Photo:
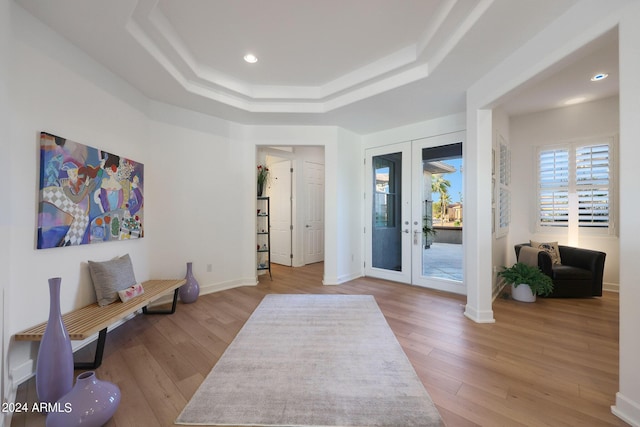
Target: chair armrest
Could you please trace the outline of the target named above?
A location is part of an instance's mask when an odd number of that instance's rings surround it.
[[[514,247],[516,255],[516,259],[520,258],[519,257],[520,251],[523,246],[530,246],[530,244],[526,243],[522,243],[524,244],[516,244]]]
[[[560,256],[562,264],[580,268],[588,270],[592,272],[602,271],[604,267],[604,263],[606,254],[602,252],[586,249],[567,246],[559,246]]]
[[[565,246],[559,246],[560,255],[562,264],[585,269],[591,271],[593,276],[592,285],[592,291],[594,296],[601,296],[602,294],[605,257],[606,259],[606,253],[592,250]]]
[[[552,278],[553,278],[553,263],[550,255],[548,252],[541,250],[538,254],[538,265],[544,274]]]

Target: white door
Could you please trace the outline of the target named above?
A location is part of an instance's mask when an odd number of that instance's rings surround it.
[[[437,227],[442,224],[442,218],[433,218],[432,212],[426,212],[426,207],[431,208],[433,203],[425,203],[426,199],[432,201],[431,172],[437,176],[439,172],[445,172],[439,175],[451,184],[461,178],[460,170],[446,173],[447,170],[461,169],[463,132],[458,132],[412,141],[412,180],[413,186],[412,203],[412,283],[416,285],[461,294],[467,294],[462,277],[463,267],[462,258],[463,252],[462,247],[460,221],[451,221],[445,226],[436,229],[435,243],[426,248],[422,228],[425,215],[430,214],[433,225]],[[459,201],[462,210],[462,190],[454,185],[449,185],[449,193],[455,193],[459,189],[461,194],[451,194],[450,202]],[[440,197],[435,193],[433,197]]]
[[[443,278],[433,274],[425,260],[432,261],[434,255],[442,256],[440,264],[450,264],[452,255],[425,248],[422,232],[426,206],[432,207],[426,201],[431,199],[431,179],[425,173],[425,164],[423,160],[423,150],[461,143],[465,134],[461,132],[396,144],[366,150],[365,161],[365,275],[462,294],[466,292],[462,281]],[[461,246],[453,248],[460,251],[460,271],[462,271]]]
[[[324,261],[324,165],[307,161],[303,163],[304,187],[305,185],[304,198],[305,205],[304,214],[304,228],[303,232],[304,240],[304,263],[309,264]]]
[[[365,209],[367,221],[365,225],[365,275],[411,284],[411,229],[410,225],[411,215],[411,142],[397,144],[366,150],[365,163]]]
[[[292,266],[292,165],[290,160],[277,162],[269,165],[271,176],[268,191],[270,197],[271,215],[271,262],[288,266]]]

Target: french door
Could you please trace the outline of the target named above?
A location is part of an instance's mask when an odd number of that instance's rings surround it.
[[[411,142],[406,142],[367,150],[365,159],[366,181],[365,203],[366,207],[366,216],[365,235],[367,239],[365,269],[367,275],[400,282],[411,283],[411,205],[410,201],[411,187],[410,161],[411,157]]]
[[[365,275],[462,294],[467,294],[462,277],[462,244],[434,244],[426,248],[426,237],[422,234],[426,219],[432,221],[432,175],[454,170],[446,161],[438,161],[456,156],[458,151],[461,160],[461,146],[464,136],[464,131],[440,136],[367,149],[365,154]],[[445,265],[453,265],[457,273],[452,275],[441,274]],[[442,235],[452,230],[443,230]]]

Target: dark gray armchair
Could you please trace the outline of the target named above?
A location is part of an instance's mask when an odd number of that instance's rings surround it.
[[[603,252],[566,246],[559,246],[561,264],[553,264],[550,255],[544,251],[538,252],[538,267],[553,280],[554,287],[553,293],[547,297],[583,297],[602,296],[602,290],[605,258],[607,254]],[[522,247],[531,245],[529,243],[515,245],[516,258],[518,258]]]

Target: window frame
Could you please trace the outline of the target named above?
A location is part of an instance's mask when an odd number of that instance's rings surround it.
[[[495,238],[500,238],[506,236],[509,232],[511,220],[511,152],[509,144],[501,134],[497,132],[496,139],[496,145],[493,151],[493,160],[492,175],[493,193],[492,207],[494,219],[494,230]]]
[[[570,140],[560,143],[537,146],[534,161],[536,177],[536,212],[534,220],[536,231],[540,233],[557,234],[565,234],[570,230],[584,235],[605,236],[617,234],[616,220],[618,211],[617,198],[617,171],[618,167],[617,152],[618,135],[605,135],[597,137]],[[580,225],[580,208],[578,190],[588,188],[579,186],[577,179],[578,172],[576,159],[578,150],[601,145],[608,145],[608,183],[606,187],[608,191],[608,224],[603,226]],[[566,224],[543,224],[541,212],[542,206],[541,153],[553,150],[565,150],[568,154],[568,181],[567,185],[568,201],[567,206],[568,212]],[[549,190],[561,190],[562,186],[549,187]]]

